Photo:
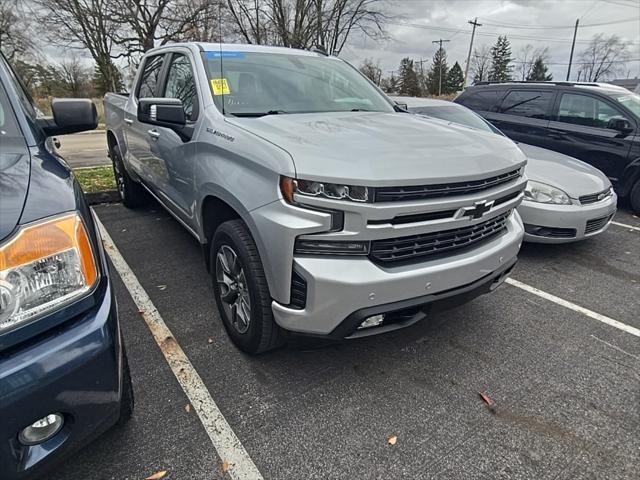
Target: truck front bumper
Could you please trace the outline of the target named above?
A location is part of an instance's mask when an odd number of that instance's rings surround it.
[[[20,344],[0,355],[0,478],[8,480],[42,477],[50,467],[86,444],[115,423],[119,417],[122,393],[123,352],[114,295],[107,277],[103,277],[95,293],[96,303],[92,308],[62,325],[25,344]],[[26,445],[19,440],[19,431],[48,414],[60,414],[64,420],[62,427],[55,435],[40,444]]]
[[[475,248],[458,254],[414,264],[388,268],[374,263],[364,257],[322,257],[302,256],[294,258],[294,270],[307,282],[306,305],[303,309],[290,308],[274,301],[272,307],[276,322],[286,330],[307,334],[344,338],[379,333],[413,324],[424,316],[424,305],[445,303],[455,305],[490,290],[492,285],[498,285],[514,264],[523,238],[523,224],[515,211],[509,218],[506,230],[503,234]],[[359,326],[367,317],[388,312],[393,322],[376,328],[358,330]],[[394,317],[393,312],[400,314]]]

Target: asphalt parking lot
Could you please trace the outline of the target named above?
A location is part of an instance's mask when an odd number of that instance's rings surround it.
[[[341,343],[296,340],[288,347],[253,359],[241,353],[229,342],[216,311],[209,280],[198,243],[156,203],[132,212],[117,203],[94,208],[113,241],[204,382],[226,420],[265,479],[481,478],[538,479],[637,479],[640,456],[640,344],[639,337],[508,284],[493,293],[399,332]],[[136,400],[135,418],[92,443],[51,474],[50,479],[142,479],[164,469],[167,479],[213,479],[242,474],[219,458],[208,435],[153,338],[122,280],[114,273],[120,316],[132,371]],[[640,230],[612,224],[607,233],[584,243],[552,246],[524,245],[513,278],[635,328],[640,328]],[[640,229],[640,219],[620,210],[615,221]],[[493,413],[479,395],[483,390],[496,402]],[[390,436],[398,436],[394,446],[387,443]]]

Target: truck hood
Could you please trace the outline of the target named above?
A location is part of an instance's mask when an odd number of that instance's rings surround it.
[[[297,176],[313,180],[371,186],[418,185],[426,183],[444,183],[477,179],[512,170],[525,163],[526,158],[511,140],[497,135],[402,113],[360,112],[331,112],[327,113],[270,115],[257,118],[226,118],[228,122],[248,131],[282,148],[292,156]]]
[[[14,231],[20,219],[28,189],[30,172],[30,155],[23,138],[7,137],[2,137],[0,149],[0,243]]]
[[[518,143],[518,145],[528,159],[525,171],[528,178],[540,182],[559,188],[573,198],[577,198],[581,196],[602,192],[611,186],[609,179],[601,171],[586,163],[569,156],[550,150],[530,145]]]

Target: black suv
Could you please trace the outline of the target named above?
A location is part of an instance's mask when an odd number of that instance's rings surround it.
[[[454,101],[477,112],[514,140],[554,150],[582,160],[603,171],[611,180],[619,196],[628,198],[634,211],[640,214],[640,96],[621,87],[599,83],[543,82],[524,82],[492,83],[480,82],[461,93]]]

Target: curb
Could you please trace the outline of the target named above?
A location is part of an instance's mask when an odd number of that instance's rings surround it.
[[[118,192],[114,190],[109,191],[95,192],[89,193],[85,193],[85,197],[89,205],[95,205],[105,203],[120,203],[120,198]]]

